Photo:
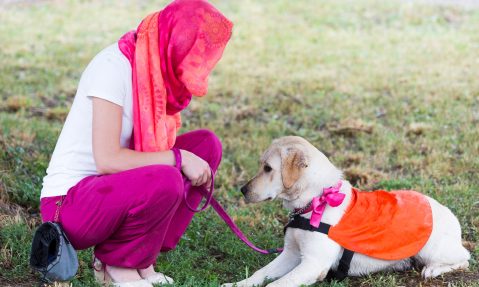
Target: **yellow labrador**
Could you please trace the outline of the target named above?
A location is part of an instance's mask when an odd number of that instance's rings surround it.
[[[260,172],[241,189],[247,202],[258,202],[277,198],[282,200],[285,208],[292,210],[307,206],[313,198],[321,195],[323,189],[340,182],[340,192],[345,194],[344,201],[337,207],[326,206],[321,221],[334,227],[341,220],[351,200],[352,188],[351,184],[342,178],[342,172],[331,163],[325,155],[303,138],[289,136],[276,139],[262,156]],[[294,228],[288,228],[285,235],[284,251],[268,265],[254,273],[251,277],[236,283],[227,283],[222,286],[255,286],[263,284],[265,280],[276,280],[267,286],[289,286],[287,287],[307,285],[324,280],[329,271],[337,269],[344,250],[341,246],[323,233]],[[426,278],[435,277],[447,272],[458,269],[466,269],[469,265],[470,254],[461,244],[461,228],[457,219],[449,209],[430,197],[426,197],[432,211],[432,230],[426,243],[415,256],[401,260],[382,260],[359,253],[354,253],[347,276],[358,276],[385,270],[404,270],[412,267],[413,260],[423,266],[422,275]],[[309,220],[312,212],[299,215]]]

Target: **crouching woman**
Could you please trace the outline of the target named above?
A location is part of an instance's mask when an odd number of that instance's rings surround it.
[[[40,206],[43,221],[53,221],[56,212],[67,236],[76,249],[94,248],[96,277],[102,284],[109,280],[116,286],[151,286],[155,283],[172,283],[172,279],[154,270],[153,265],[160,253],[174,248],[185,231],[194,214],[185,204],[184,193],[187,192],[189,205],[197,207],[211,180],[211,172],[216,172],[221,159],[221,143],[213,132],[206,130],[196,130],[176,136],[181,124],[180,112],[187,107],[193,95],[206,95],[208,76],[220,58],[231,35],[232,23],[210,4],[200,0],[176,0],[160,11],[147,16],[135,31],[128,32],[116,43],[106,48],[94,57],[82,74],[76,95],[57,143],[43,181]]]

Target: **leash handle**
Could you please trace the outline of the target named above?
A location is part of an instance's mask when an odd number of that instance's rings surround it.
[[[207,194],[206,197],[206,201],[203,206],[199,209],[196,209],[192,207],[191,206],[188,202],[187,197],[187,190],[189,190],[189,188],[186,189],[184,193],[184,196],[185,204],[190,211],[194,213],[197,213],[205,210],[211,202],[213,198],[214,186],[214,173],[212,169],[210,168],[211,175],[211,179],[210,190]]]
[[[210,191],[207,195],[207,199],[204,205],[200,209],[196,209],[191,206],[188,202],[187,197],[187,192],[190,188],[186,188],[184,194],[184,198],[185,204],[190,211],[194,213],[197,213],[202,211],[206,209],[210,203],[214,190],[214,174],[212,169],[210,167],[211,177],[211,182]],[[178,148],[172,148],[171,150],[173,153],[175,160],[175,165],[177,169],[181,172],[182,163],[182,159],[181,152]]]

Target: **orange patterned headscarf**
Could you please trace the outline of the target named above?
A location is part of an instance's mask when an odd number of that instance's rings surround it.
[[[164,151],[172,148],[175,142],[177,132],[181,126],[181,118],[180,113],[190,102],[192,95],[201,96],[207,94],[208,77],[214,67],[221,57],[225,47],[230,38],[233,24],[208,2],[201,0],[175,0],[161,11],[150,14],[142,21],[137,30],[126,33],[118,42],[119,47],[122,52],[129,60],[132,66],[133,99],[134,147],[136,151]]]

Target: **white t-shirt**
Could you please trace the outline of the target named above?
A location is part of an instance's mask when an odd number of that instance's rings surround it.
[[[94,160],[92,148],[92,96],[104,99],[123,107],[122,126],[120,141],[121,147],[129,147],[133,127],[132,106],[132,71],[129,61],[121,52],[116,43],[106,48],[96,55],[86,68],[81,77],[76,95],[57,142],[48,167],[46,171],[47,175],[43,178],[43,187],[41,191],[41,198],[68,194],[68,190],[86,176],[98,174]]]

